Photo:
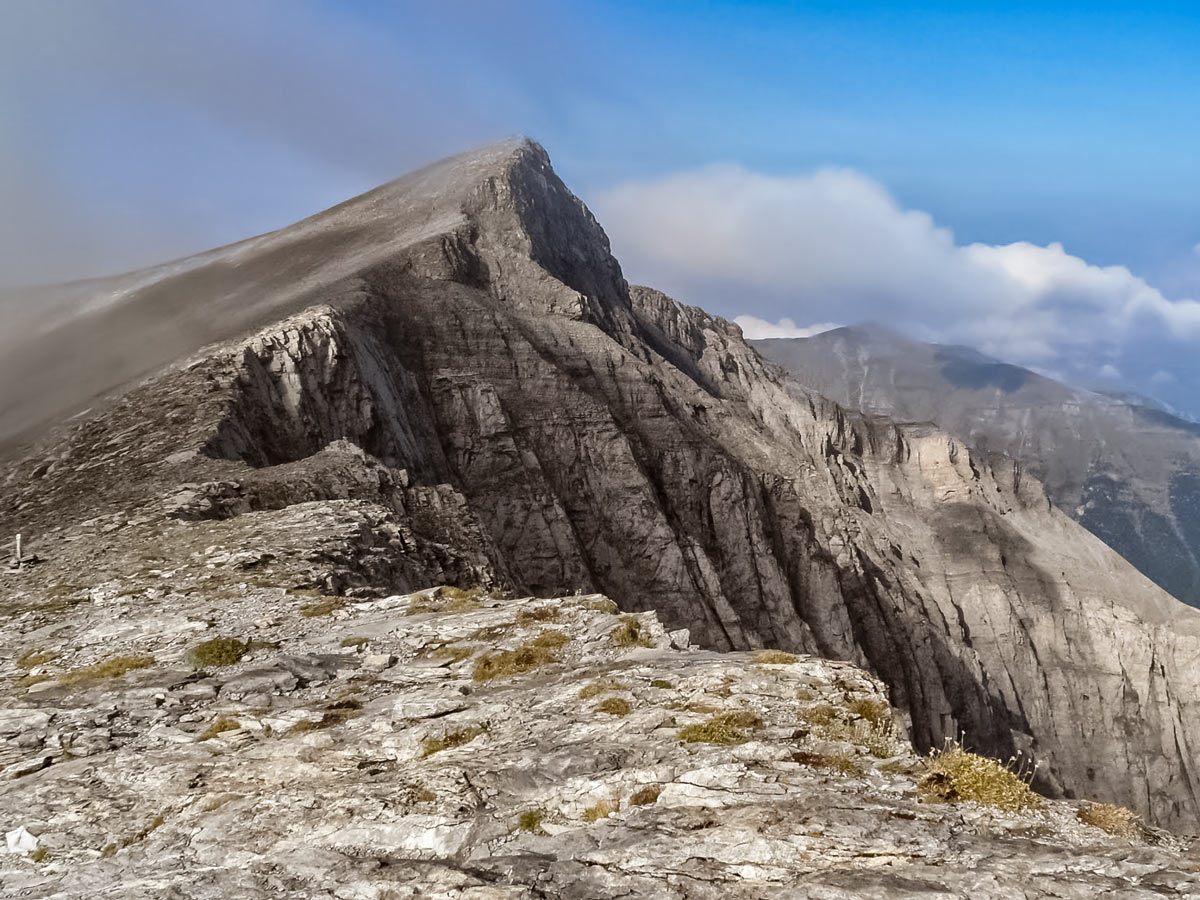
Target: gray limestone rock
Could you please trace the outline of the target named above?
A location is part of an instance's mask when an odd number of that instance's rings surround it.
[[[293,618],[296,591],[312,592],[303,613],[338,621],[347,604],[443,583],[505,587],[546,596],[601,590],[628,612],[656,609],[665,625],[712,649],[773,647],[853,662],[883,679],[921,751],[961,736],[973,749],[1038,763],[1036,786],[1051,797],[1088,797],[1129,806],[1159,825],[1200,828],[1200,614],[1177,603],[1049,503],[1039,483],[1010,459],[979,456],[943,432],[850,412],[785,380],[743,341],[736,326],[624,281],[599,225],[555,176],[540,146],[513,141],[438,164],[285,230],[228,248],[134,291],[88,323],[89,334],[113,334],[145,320],[172,336],[111,370],[110,394],[81,420],[50,428],[0,466],[0,533],[35,534],[46,561],[25,573],[0,573],[0,588],[23,645],[62,645],[46,628],[82,605],[103,609],[110,640],[139,631],[147,654],[213,624],[266,586],[286,593],[244,624]],[[171,621],[184,583],[221,605],[207,621]],[[579,893],[620,888],[601,856],[570,873]],[[205,309],[206,324],[183,346],[181,308],[189,297]],[[73,324],[35,344],[41,359],[63,354]],[[445,666],[385,670],[390,683],[436,676]],[[147,604],[164,613],[158,630],[136,622]],[[462,835],[449,826],[428,836],[453,845]],[[273,555],[246,569],[241,553]],[[670,643],[664,632],[648,636],[655,648]],[[47,376],[47,392],[71,373]]]

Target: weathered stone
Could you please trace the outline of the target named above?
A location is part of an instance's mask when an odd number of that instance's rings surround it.
[[[121,393],[1,466],[0,532],[45,534],[46,562],[20,575],[0,573],[18,635],[80,612],[75,600],[88,596],[107,645],[182,659],[185,635],[156,635],[143,606],[165,614],[204,597],[198,621],[237,622],[243,641],[261,617],[312,617],[327,630],[346,629],[357,619],[352,603],[444,583],[502,585],[542,595],[602,590],[628,612],[659,609],[663,621],[710,649],[774,647],[857,662],[885,679],[922,750],[959,736],[996,756],[1036,758],[1040,790],[1125,803],[1159,823],[1195,829],[1200,821],[1200,615],[1175,603],[1049,503],[1038,483],[1008,460],[980,457],[939,431],[853,414],[782,379],[742,339],[736,326],[624,281],[600,226],[555,176],[539,146],[516,141],[441,163],[298,225],[204,259],[167,285],[152,282],[88,323],[70,365],[85,365],[92,345],[117,359],[111,385],[87,380],[86,402],[108,387]],[[165,339],[123,358],[130,316],[175,335],[161,291],[209,304],[184,345]],[[417,687],[456,671],[444,658],[391,668],[375,678],[394,687]],[[0,365],[19,374],[56,357],[54,344],[35,342]],[[665,629],[646,618],[647,633],[625,634],[639,660],[670,644]],[[72,649],[63,665],[90,666],[105,656],[101,646]],[[230,561],[249,547],[275,556],[245,571]],[[189,449],[202,452],[171,467],[161,461]],[[578,643],[612,646],[597,629]],[[324,686],[350,673],[323,667]]]
[[[4,892],[34,898],[270,897],[551,898],[635,897],[704,900],[791,897],[933,897],[1157,900],[1200,893],[1200,847],[1141,826],[1118,838],[1079,821],[1080,802],[1052,801],[1018,812],[924,801],[917,785],[924,765],[888,717],[885,685],[854,666],[805,655],[776,662],[756,654],[623,646],[601,639],[623,622],[600,597],[477,599],[477,604],[411,614],[433,591],[398,603],[350,605],[345,631],[373,634],[372,645],[398,660],[384,675],[335,667],[329,682],[297,684],[284,709],[261,715],[248,701],[200,692],[181,694],[175,724],[129,729],[130,696],[146,693],[130,675],[112,679],[41,710],[55,722],[113,721],[110,745],[33,773],[0,792],[0,816],[18,849],[0,857]],[[280,659],[336,659],[343,638],[323,617],[296,616],[280,625]],[[532,645],[551,651],[528,669],[475,679],[481,660]],[[293,601],[261,589],[224,610],[229,630]],[[86,605],[67,612],[64,637],[89,648],[104,613]],[[203,615],[211,599],[189,591],[178,602],[183,613]],[[720,716],[735,716],[736,733],[704,731]],[[646,635],[662,633],[653,614],[640,615]],[[157,610],[144,605],[129,616],[153,622]],[[125,655],[135,647],[108,643],[105,650]],[[423,662],[441,653],[445,665],[432,670]],[[144,629],[132,629],[125,639],[141,642]]]

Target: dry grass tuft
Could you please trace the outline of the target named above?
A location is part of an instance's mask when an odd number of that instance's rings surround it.
[[[353,648],[357,649],[366,645],[370,642],[370,638],[366,636],[351,636],[341,639],[340,646],[344,648]]]
[[[415,595],[406,614],[411,615],[433,612],[465,612],[479,609],[481,599],[485,594],[484,588],[478,587],[464,589],[453,586],[443,586]]]
[[[301,606],[299,611],[301,616],[307,618],[318,617],[328,615],[344,606],[344,599],[340,597],[331,597],[312,603]]]
[[[655,679],[650,682],[650,686],[654,688],[669,690],[674,690],[674,684],[669,681],[661,679]]]
[[[422,757],[425,758],[442,751],[465,745],[487,731],[487,724],[477,724],[451,730],[437,736],[432,735],[425,737],[422,741]]]
[[[16,660],[16,665],[21,668],[27,670],[50,662],[59,657],[58,651],[48,651],[30,648],[18,656]]]
[[[617,646],[622,648],[643,647],[653,647],[653,642],[645,631],[639,618],[633,614],[620,617],[620,624],[610,632],[610,640]]]
[[[631,712],[632,708],[629,702],[623,698],[617,697],[609,697],[602,701],[594,708],[596,712],[621,717],[628,715]]]
[[[1129,809],[1111,804],[1090,803],[1078,811],[1077,816],[1081,822],[1099,829],[1111,835],[1126,839],[1137,839],[1145,836],[1145,827],[1140,817]]]
[[[554,606],[542,606],[537,608],[521,610],[516,617],[516,623],[520,626],[528,626],[540,623],[548,623],[561,621],[561,610]]]
[[[835,772],[841,775],[850,777],[862,775],[862,769],[858,763],[846,753],[818,753],[799,751],[792,754],[793,761],[809,767],[822,769]]]
[[[545,817],[545,810],[538,809],[526,811],[520,815],[517,826],[519,830],[537,834],[544,833],[541,827],[541,823]]]
[[[220,716],[213,722],[201,733],[197,737],[197,741],[206,741],[218,736],[219,734],[240,729],[240,723],[235,719],[230,717]]]
[[[889,705],[882,700],[871,698],[861,698],[853,701],[847,707],[849,712],[869,722],[873,727],[890,732],[892,724],[891,709]]]
[[[966,751],[957,744],[931,756],[928,762],[929,771],[921,780],[918,786],[923,800],[927,802],[973,802],[1011,812],[1016,812],[1040,806],[1040,799],[1017,773],[995,760]]]
[[[339,726],[359,716],[361,705],[359,701],[352,699],[346,699],[329,704],[324,711],[322,717],[318,720],[303,720],[298,722],[289,729],[289,734],[302,734]]]
[[[585,609],[612,614],[617,613],[619,608],[615,602],[607,598],[592,598],[579,603],[580,607]]]
[[[776,649],[764,649],[756,652],[752,658],[752,662],[759,664],[783,665],[797,662],[800,658],[796,654]]]
[[[453,645],[445,645],[428,652],[431,657],[439,659],[448,659],[452,664],[460,662],[471,656],[474,652],[475,648],[471,646]]]
[[[708,743],[722,745],[735,745],[744,743],[750,739],[750,732],[761,725],[761,720],[751,712],[739,711],[725,713],[713,716],[703,723],[687,726],[681,729],[678,736],[681,741],[689,743]]]
[[[219,637],[201,643],[189,650],[186,657],[188,662],[197,668],[222,667],[236,664],[252,648],[249,642],[244,643],[234,638],[226,637]]]
[[[586,686],[580,690],[578,695],[581,700],[588,700],[603,693],[619,691],[629,691],[628,685],[613,679],[600,679]]]
[[[652,805],[656,803],[661,793],[662,787],[657,784],[652,784],[644,787],[633,793],[630,798],[630,803],[638,806]]]
[[[444,586],[438,589],[438,593],[443,602],[443,610],[451,612],[464,612],[476,609],[480,606],[480,601],[484,594],[484,590],[480,587],[474,587],[466,590],[452,586]]]
[[[568,643],[571,639],[559,631],[547,630],[515,649],[484,655],[477,660],[473,672],[473,678],[477,681],[488,681],[496,678],[524,673],[559,661],[556,649]]]
[[[58,682],[63,685],[71,685],[91,681],[121,677],[131,671],[147,668],[155,664],[155,657],[148,655],[131,655],[129,656],[114,656],[94,664],[69,671],[59,677]]]
[[[592,823],[602,819],[607,818],[619,810],[618,804],[612,801],[607,800],[603,800],[585,810],[583,817],[585,822]]]
[[[813,726],[830,726],[838,719],[836,711],[830,704],[820,704],[815,706],[805,708],[799,711],[798,716],[803,722]]]

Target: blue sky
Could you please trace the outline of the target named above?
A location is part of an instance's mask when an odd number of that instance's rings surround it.
[[[202,4],[101,0],[6,0],[0,17],[0,283],[57,280],[133,268],[284,225],[431,159],[509,134],[526,133],[545,144],[565,181],[598,210],[631,279],[653,282],[717,313],[810,325],[858,317],[883,319],[918,336],[985,343],[974,335],[1003,335],[988,348],[1071,380],[1133,387],[1183,407],[1199,382],[1191,360],[1199,333],[1189,307],[1162,306],[1135,279],[1170,304],[1200,297],[1200,13],[1182,4],[1006,4],[575,2],[216,0]],[[850,269],[923,254],[927,262],[892,279],[884,268],[865,281],[843,272],[807,272],[804,254],[765,280],[754,269],[755,228],[734,235],[749,254],[717,271],[639,227],[700,217],[726,233],[736,215],[775,222],[772,234],[800,241],[813,234],[867,235],[847,257]],[[1061,243],[1061,255],[989,250],[1022,243],[1045,249]],[[965,297],[981,278],[980,297],[1009,311],[997,316]],[[1032,341],[1030,323],[1044,323],[1050,341]],[[844,218],[838,228],[824,229],[821,214]],[[1014,279],[1041,292],[1035,297],[1013,288]],[[892,280],[909,292],[897,301]]]

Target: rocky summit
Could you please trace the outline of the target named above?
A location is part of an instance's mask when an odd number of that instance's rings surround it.
[[[941,431],[850,411],[783,377],[728,323],[625,280],[600,225],[560,181],[537,144],[512,140],[436,164],[286,229],[142,273],[71,289],[84,303],[0,357],[0,384],[19,371],[47,370],[0,408],[0,535],[23,535],[23,557],[2,573],[6,879],[29,894],[126,892],[358,896],[506,896],[737,896],[986,896],[1095,896],[1195,890],[1185,844],[1157,830],[1200,831],[1200,614],[1170,597],[1049,501],[1040,483],[1011,458],[980,454]],[[929,754],[948,743],[1016,765],[1045,799],[996,812],[973,803]],[[1117,840],[1077,816],[1119,824]]]

